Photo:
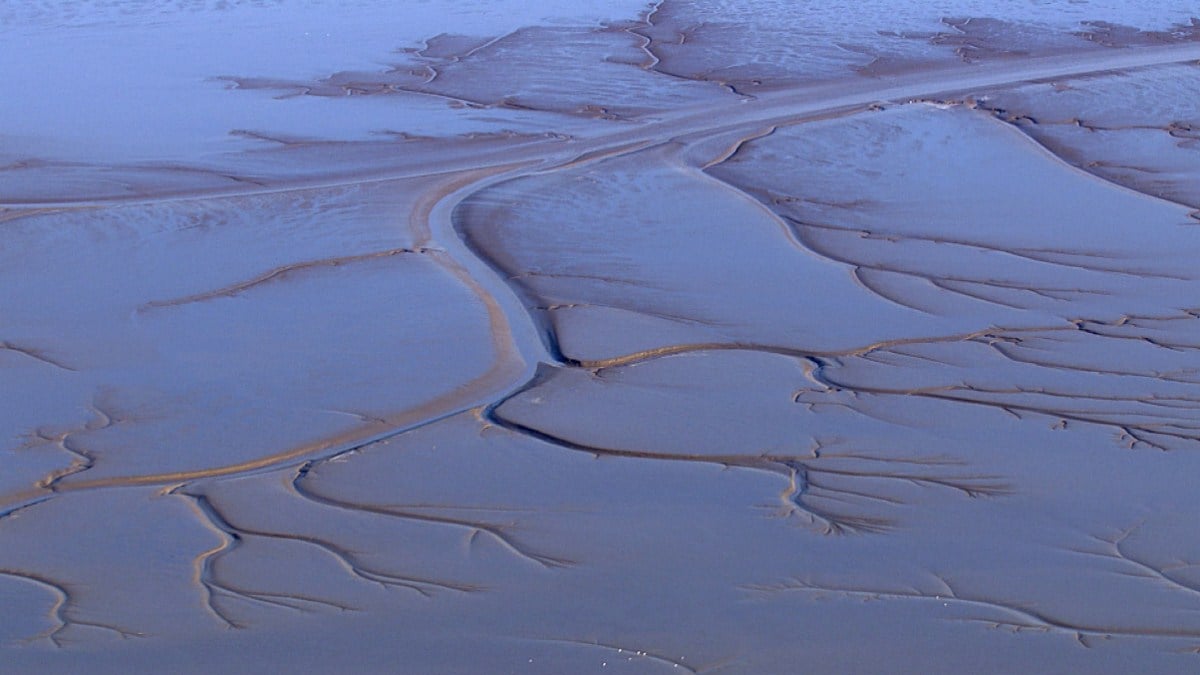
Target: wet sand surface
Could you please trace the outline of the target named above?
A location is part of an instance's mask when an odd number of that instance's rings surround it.
[[[860,3],[797,11],[790,2],[607,2],[585,11],[441,0],[405,10],[369,0],[350,5],[257,3],[5,4],[0,69],[11,88],[0,109],[0,409],[0,672],[817,673],[1195,672],[1200,666],[1200,542],[1194,480],[1200,469],[1200,22],[1182,5],[1147,11],[1107,2],[1037,5]]]

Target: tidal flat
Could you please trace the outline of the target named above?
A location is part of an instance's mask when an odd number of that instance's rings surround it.
[[[775,0],[566,3],[229,0],[49,3],[15,0],[0,11],[0,396],[0,672],[5,673],[989,673],[1200,672],[1200,155],[1200,18],[1188,3],[901,1],[799,4]]]

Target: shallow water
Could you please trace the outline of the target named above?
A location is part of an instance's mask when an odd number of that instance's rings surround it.
[[[0,71],[10,94],[0,98],[0,505],[0,671],[365,672],[1194,672],[1200,646],[1200,549],[1193,475],[1200,469],[1198,283],[1200,23],[1184,3],[1148,10],[1119,3],[840,3],[612,2],[580,8],[441,0],[417,3],[7,3],[1,11]]]

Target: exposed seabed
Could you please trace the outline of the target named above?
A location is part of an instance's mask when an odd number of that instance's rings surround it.
[[[943,32],[880,34],[878,45],[734,63],[731,44],[761,40],[702,20],[712,4],[661,3],[634,21],[524,28],[486,39],[445,34],[402,52],[388,69],[338,71],[314,79],[216,74],[221,96],[289,105],[299,119],[316,110],[411,110],[417,127],[445,114],[445,133],[394,128],[348,139],[336,115],[325,136],[237,128],[222,151],[149,158],[21,156],[0,169],[0,462],[0,670],[18,672],[234,671],[359,672],[1193,672],[1200,664],[1200,537],[1194,476],[1200,475],[1200,103],[1198,23],[1151,31],[1097,21],[1072,34],[988,19],[946,19]]]

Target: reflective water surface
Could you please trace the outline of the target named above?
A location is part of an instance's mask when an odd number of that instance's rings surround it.
[[[1200,468],[1200,20],[1184,2],[1146,9],[1121,3],[815,3],[611,0],[584,8],[524,2],[146,2],[7,3],[0,10],[0,120],[0,602],[2,672],[409,672],[414,673],[1193,672],[1200,662],[1200,548],[1194,480]]]

